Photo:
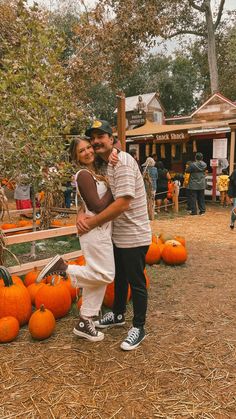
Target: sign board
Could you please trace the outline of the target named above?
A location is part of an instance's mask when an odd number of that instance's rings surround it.
[[[212,174],[210,174],[205,177],[206,183],[205,195],[208,196],[212,196],[213,183],[213,179]],[[216,192],[216,196],[220,196],[220,193],[217,189]]]
[[[213,159],[223,159],[227,158],[227,138],[221,138],[217,139],[213,139]]]
[[[145,124],[146,122],[146,113],[144,112],[133,112],[129,119],[129,125],[132,126],[140,126]]]
[[[219,163],[218,159],[211,159],[210,162],[210,166],[213,167],[218,167]]]
[[[187,132],[180,132],[176,133],[170,132],[171,133],[160,134],[156,134],[154,139],[154,143],[163,142],[180,141],[186,140],[190,137],[189,136]]]

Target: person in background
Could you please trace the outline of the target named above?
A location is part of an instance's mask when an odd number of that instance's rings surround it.
[[[228,197],[229,179],[228,170],[226,169],[222,169],[222,173],[218,176],[217,177],[217,188],[220,193],[220,204],[223,206],[229,206],[231,202],[229,196]]]
[[[231,214],[230,227],[233,231],[235,225],[236,215],[236,168],[231,174],[229,177],[229,182],[228,195],[233,201],[233,208]]]
[[[157,188],[158,172],[156,167],[155,166],[155,161],[152,157],[148,157],[145,162],[145,163],[142,164],[143,169],[144,167],[143,174],[143,178],[146,172],[147,172],[150,177],[152,185],[152,192],[155,199],[155,195]]]
[[[167,196],[168,190],[168,181],[172,180],[171,179],[171,176],[169,172],[164,166],[163,162],[159,160],[156,164],[158,174],[157,187],[156,194],[156,198],[157,212],[160,213],[162,201],[164,201],[164,211],[168,213],[167,203],[168,205],[168,200]]]
[[[190,215],[197,215],[197,207],[198,205],[199,215],[204,215],[206,210],[205,203],[205,189],[206,185],[205,174],[207,167],[206,163],[203,160],[203,156],[201,152],[197,152],[195,156],[195,161],[190,163],[190,165],[185,169],[186,173],[190,173],[189,185],[191,205],[191,210]]]
[[[187,161],[185,167],[184,177],[183,182],[183,188],[185,188],[185,192],[187,203],[186,208],[187,212],[191,212],[191,200],[189,187],[190,173],[188,173],[186,172],[186,168],[190,167],[191,161]]]
[[[155,168],[158,161],[158,158],[157,153],[156,155],[155,153],[150,156],[154,159],[155,163]]]
[[[14,198],[16,202],[16,209],[18,210],[31,209],[32,207],[32,203],[30,193],[30,186],[29,182],[28,177],[27,175],[21,175],[15,188],[14,193]],[[21,216],[28,218],[32,218],[26,214],[21,213]]]
[[[146,162],[142,164],[142,167],[144,167],[143,173],[143,177],[147,196],[148,209],[149,217],[152,221],[154,219],[155,207],[155,197],[157,186],[158,173],[156,168],[154,159],[151,157],[146,158]]]

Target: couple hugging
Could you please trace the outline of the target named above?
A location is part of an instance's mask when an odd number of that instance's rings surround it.
[[[67,265],[59,255],[55,256],[39,274],[38,281],[44,277],[55,272],[70,276],[73,286],[82,288],[82,303],[78,321],[73,331],[78,336],[95,342],[104,339],[104,334],[101,330],[111,327],[124,325],[128,288],[130,284],[132,294],[133,310],[133,324],[126,337],[119,346],[124,350],[134,350],[145,337],[145,323],[147,307],[147,291],[144,273],[146,253],[151,242],[151,230],[147,210],[146,195],[143,180],[137,163],[133,157],[127,153],[114,148],[114,140],[111,127],[107,121],[97,120],[85,132],[87,139],[76,138],[73,145],[72,157],[77,163],[79,169],[76,174],[76,180],[77,190],[84,203],[84,212],[79,213],[77,217],[77,226],[82,251],[86,260],[86,266]],[[93,320],[99,313],[107,285],[114,280],[115,294],[113,309],[98,320]]]

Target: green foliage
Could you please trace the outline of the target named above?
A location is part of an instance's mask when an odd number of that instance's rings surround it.
[[[65,48],[64,39],[59,36],[55,28],[49,25],[45,16],[36,5],[30,9],[26,8],[24,1],[20,1],[17,6],[17,18],[14,22],[14,30],[18,35],[12,43],[5,39],[5,47],[0,69],[0,92],[1,110],[0,135],[2,154],[0,165],[1,172],[4,176],[17,179],[21,174],[27,174],[29,183],[33,186],[34,190],[38,191],[41,183],[47,179],[52,188],[58,180],[56,173],[52,172],[49,180],[45,173],[45,169],[51,166],[59,166],[65,152],[65,140],[63,134],[68,133],[75,120],[82,126],[84,116],[82,111],[78,109],[66,71],[60,62],[60,58]]]

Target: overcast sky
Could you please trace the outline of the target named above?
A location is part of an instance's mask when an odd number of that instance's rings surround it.
[[[53,8],[57,5],[58,1],[56,0],[38,0],[37,2],[46,6],[49,8]],[[236,0],[226,0],[224,9],[227,10],[236,10]],[[96,0],[84,0],[84,4],[87,6],[91,6],[95,4],[96,2]],[[212,5],[219,5],[219,0],[212,0]],[[80,1],[72,0],[71,1],[72,4],[79,3],[80,3]],[[28,4],[33,4],[34,1],[32,0],[28,0]],[[69,0],[67,0],[68,2],[69,4]]]

